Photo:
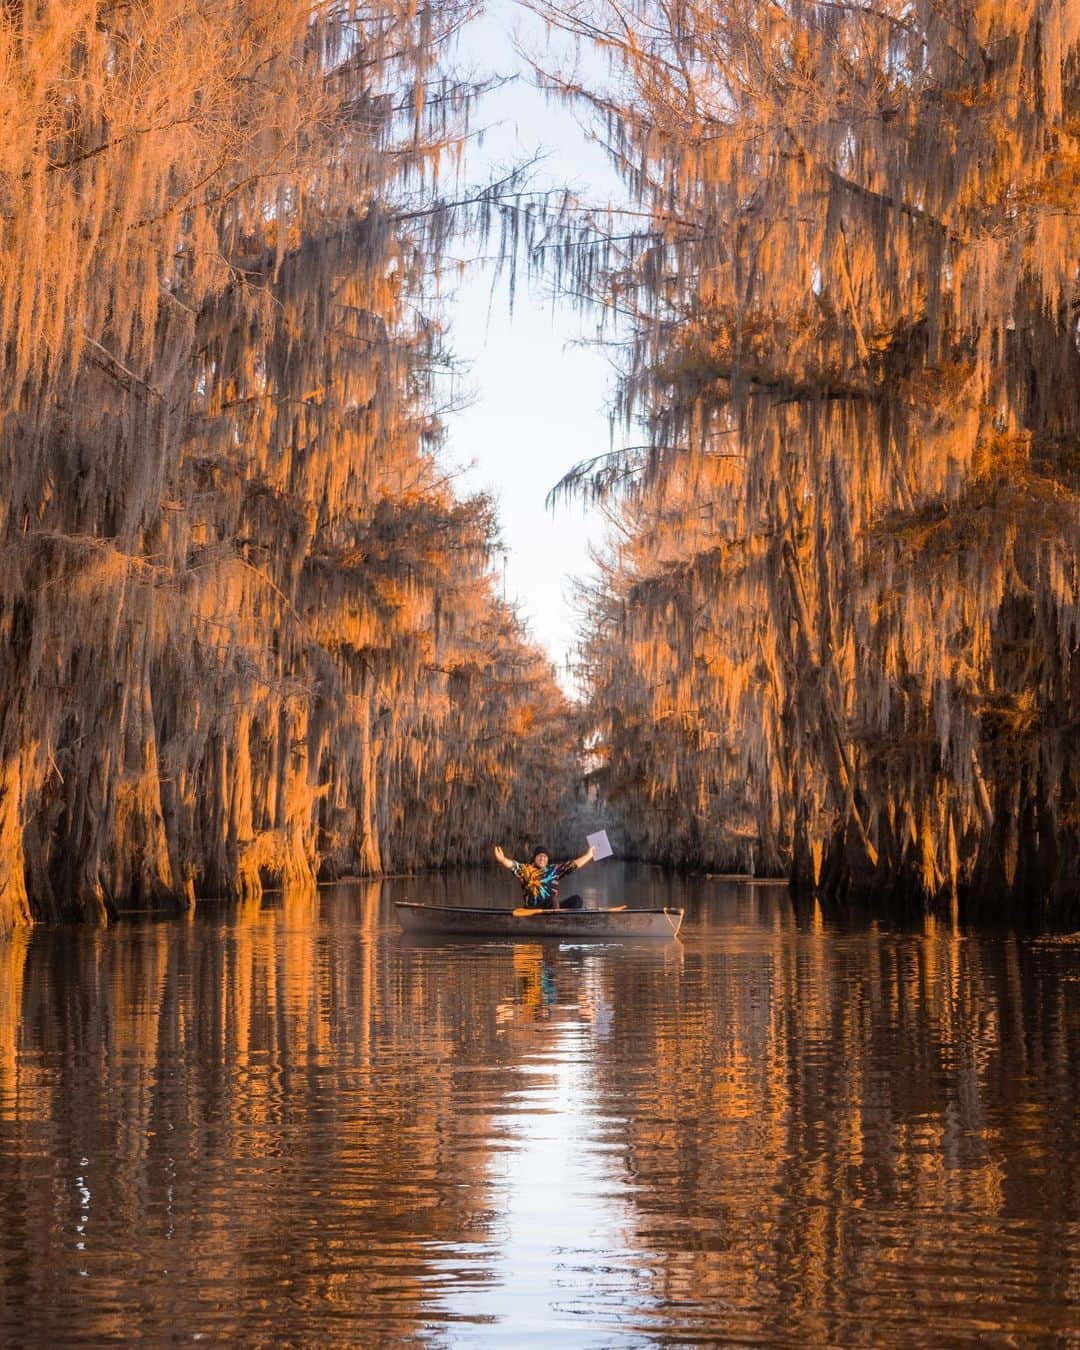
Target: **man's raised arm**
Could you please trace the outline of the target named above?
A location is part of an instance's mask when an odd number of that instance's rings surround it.
[[[588,850],[582,855],[574,860],[573,864],[575,869],[581,868],[586,865],[594,859],[594,850],[591,845]]]
[[[512,870],[514,866],[514,862],[506,856],[501,846],[495,844],[494,849],[494,855],[496,859],[500,864],[508,869]]]

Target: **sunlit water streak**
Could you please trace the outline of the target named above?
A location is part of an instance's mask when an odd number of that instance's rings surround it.
[[[943,1344],[981,1339],[1075,1343],[1080,1336],[1080,1140],[1075,1109],[1080,1068],[1080,944],[996,931],[955,931],[944,925],[833,924],[794,912],[785,891],[605,864],[582,875],[587,902],[685,903],[684,943],[591,944],[405,939],[392,920],[392,898],[507,902],[505,874],[463,874],[324,889],[316,904],[274,900],[247,910],[205,907],[193,921],[122,923],[106,932],[37,931],[0,945],[0,1344],[110,1344],[134,1339],[255,1343],[622,1346],[683,1343]]]

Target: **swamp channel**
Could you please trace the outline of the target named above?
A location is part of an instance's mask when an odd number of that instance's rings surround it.
[[[406,938],[394,920],[393,900],[511,905],[517,889],[500,869],[337,884],[298,904],[271,895],[247,908],[204,903],[192,918],[125,920],[105,930],[30,928],[0,942],[0,1344],[228,1343],[627,1346],[682,1343],[881,1344],[1068,1342],[1080,1330],[1080,938],[981,926],[832,919],[794,907],[784,886],[676,876],[636,864],[608,863],[581,878],[586,904],[685,905],[680,941],[587,943]]]

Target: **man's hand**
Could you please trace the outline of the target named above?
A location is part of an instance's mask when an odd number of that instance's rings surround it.
[[[494,845],[494,856],[499,863],[505,865],[507,861],[506,856],[500,845]]]

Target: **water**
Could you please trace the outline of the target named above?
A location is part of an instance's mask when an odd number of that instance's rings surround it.
[[[607,862],[580,877],[586,900],[687,905],[685,941],[658,945],[423,941],[402,937],[392,919],[391,899],[512,900],[504,872],[327,888],[315,903],[268,902],[249,911],[207,906],[191,921],[126,922],[106,932],[36,931],[0,945],[0,1344],[225,1343],[625,1346],[718,1343],[943,1345],[970,1342],[1080,1344],[1080,943],[943,927],[834,926],[794,913],[782,888],[680,880]]]

